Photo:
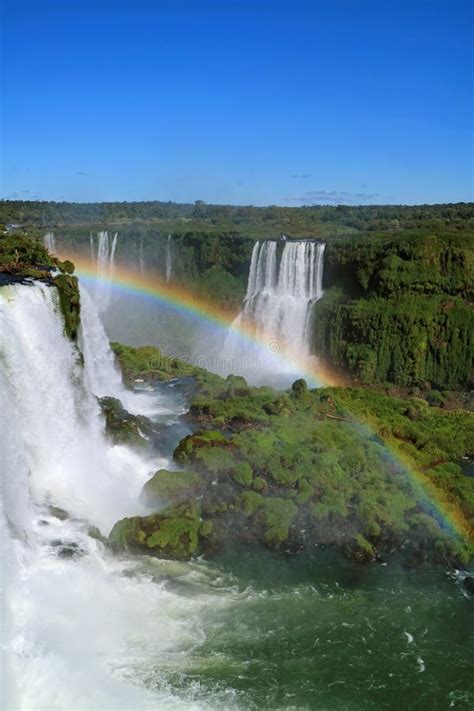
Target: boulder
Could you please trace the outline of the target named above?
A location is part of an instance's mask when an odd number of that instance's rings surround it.
[[[195,498],[202,490],[203,483],[200,477],[193,473],[186,471],[172,471],[161,469],[155,473],[143,487],[141,495],[142,500],[149,506],[159,506],[168,503],[176,504],[185,502]]]
[[[143,517],[137,516],[120,520],[114,526],[109,537],[109,541],[113,550],[117,552],[125,552],[146,553],[159,557],[180,560],[188,560],[196,553],[198,546],[198,536],[200,525],[200,512],[198,503],[194,502],[172,507],[161,513]]]

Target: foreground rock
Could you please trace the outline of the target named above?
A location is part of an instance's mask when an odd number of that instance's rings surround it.
[[[179,560],[187,560],[197,552],[198,546],[198,532],[201,524],[199,506],[194,502],[170,508],[163,512],[144,517],[125,518],[114,525],[109,537],[109,541],[114,551],[144,553]]]
[[[158,439],[160,434],[160,428],[148,418],[144,416],[130,414],[123,406],[119,399],[109,397],[103,397],[99,400],[106,422],[106,431],[108,435],[115,444],[126,444],[141,448],[147,447],[150,440]]]

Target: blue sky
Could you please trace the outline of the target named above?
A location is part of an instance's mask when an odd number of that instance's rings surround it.
[[[473,200],[472,86],[473,4],[464,0],[269,0],[34,0],[3,0],[2,142],[2,197],[86,201],[151,199],[265,205],[451,202]]]

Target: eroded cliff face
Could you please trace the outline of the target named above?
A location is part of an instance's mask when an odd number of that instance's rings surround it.
[[[401,385],[420,385],[427,382],[441,389],[467,387],[472,380],[473,336],[474,240],[470,237],[443,237],[412,233],[407,235],[381,238],[368,236],[328,243],[325,265],[325,295],[313,308],[312,349],[334,367],[343,370],[364,383],[392,382]]]

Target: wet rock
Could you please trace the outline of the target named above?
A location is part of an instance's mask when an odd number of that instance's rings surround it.
[[[185,471],[170,471],[162,469],[156,472],[144,486],[141,495],[142,500],[149,506],[161,506],[165,503],[171,503],[176,504],[191,500],[199,494],[203,485],[202,479],[196,474]]]
[[[123,406],[119,399],[111,397],[104,397],[99,400],[101,408],[106,420],[106,432],[115,444],[128,444],[142,448],[147,446],[147,439],[155,439],[159,434],[159,430],[149,418],[130,414]]]
[[[59,507],[54,506],[50,506],[49,511],[50,515],[62,521],[70,519],[69,518],[69,513],[65,510]]]
[[[51,547],[56,549],[56,555],[61,558],[71,558],[79,556],[84,555],[84,551],[79,547],[77,543],[71,542],[66,543],[60,540],[54,540],[49,543]]]
[[[464,588],[470,595],[474,597],[474,576],[467,576],[463,579],[462,584]]]

